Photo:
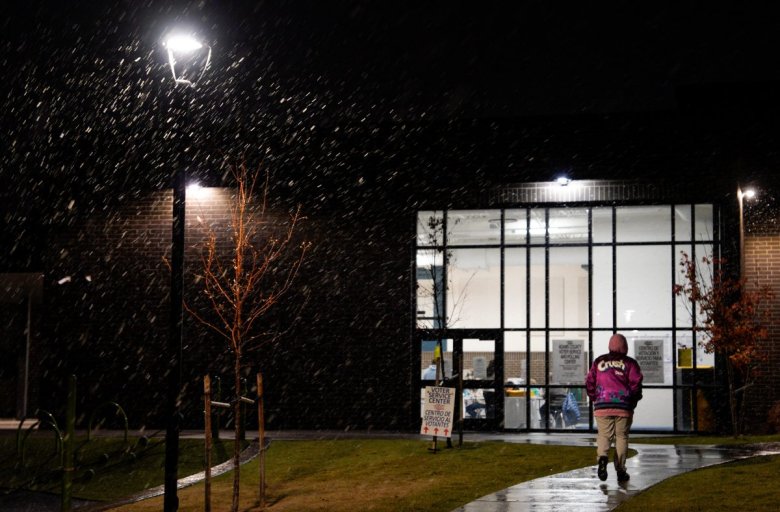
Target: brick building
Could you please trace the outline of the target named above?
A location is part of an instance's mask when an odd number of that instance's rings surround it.
[[[289,159],[273,160],[275,211],[281,222],[290,206],[300,203],[308,217],[299,234],[314,244],[290,297],[266,319],[270,327],[284,333],[278,343],[250,358],[247,376],[260,369],[265,377],[270,428],[362,428],[415,430],[419,412],[420,370],[429,364],[432,344],[424,304],[433,298],[418,291],[446,266],[451,277],[463,269],[443,260],[424,271],[423,253],[453,254],[478,277],[470,286],[471,301],[493,307],[485,313],[465,310],[460,321],[447,325],[445,356],[452,364],[462,358],[478,397],[503,394],[505,381],[513,377],[517,389],[487,415],[469,418],[468,428],[555,430],[563,426],[536,416],[536,393],[573,392],[581,405],[581,421],[565,428],[591,429],[588,406],[578,383],[555,376],[559,344],[572,341],[581,353],[579,372],[600,349],[605,333],[632,328],[624,316],[642,296],[623,289],[624,267],[647,251],[664,256],[665,283],[657,302],[669,305],[637,327],[634,341],[662,350],[648,400],[663,404],[664,415],[640,421],[639,429],[669,431],[705,430],[699,390],[713,410],[722,398],[722,377],[679,322],[682,309],[663,291],[672,284],[675,252],[700,245],[736,261],[739,253],[736,187],[751,182],[764,191],[757,202],[746,205],[745,275],[750,282],[777,287],[780,271],[776,193],[771,180],[771,140],[758,124],[735,139],[735,131],[683,111],[666,115],[637,115],[432,124],[328,132],[307,147],[336,147],[338,151],[307,152],[308,165]],[[79,374],[80,410],[87,411],[107,399],[121,402],[135,426],[161,427],[167,365],[161,353],[167,341],[169,273],[164,259],[170,248],[171,192],[148,187],[121,194],[98,209],[78,201],[35,222],[33,242],[22,236],[15,254],[37,255],[25,263],[5,263],[4,301],[17,304],[5,314],[7,353],[2,385],[17,392],[5,395],[2,416],[30,415],[38,407],[56,412],[61,406],[63,381],[69,372]],[[184,346],[185,426],[200,426],[200,379],[205,372],[227,375],[225,348],[192,320],[186,321]],[[204,224],[225,225],[229,190],[221,186],[188,198],[185,280],[187,300],[196,300],[194,276]],[[768,407],[777,400],[778,322],[772,322],[770,361],[748,418],[752,428],[761,430]],[[430,245],[418,223],[428,215],[450,221],[447,243]],[[667,224],[662,238],[623,238],[629,216],[643,219],[643,230]],[[567,169],[581,188],[549,188],[561,169]],[[570,235],[552,235],[557,220],[572,222]],[[483,363],[492,359],[500,380],[480,374]],[[547,219],[547,239],[534,239],[537,220]],[[197,173],[217,186],[222,173]],[[679,348],[698,354],[688,367]],[[534,270],[535,257],[547,253],[546,263]],[[616,291],[616,300],[601,294],[602,288]],[[518,238],[518,221],[528,238]],[[780,310],[775,298],[774,320]]]
[[[758,378],[756,389],[751,392],[751,399],[746,417],[747,424],[759,431],[771,428],[763,422],[768,408],[780,401],[778,367],[780,363],[780,308],[777,295],[780,288],[780,261],[778,261],[778,250],[780,246],[780,228],[777,215],[768,214],[764,209],[757,205],[746,210],[747,216],[744,259],[745,263],[744,276],[749,286],[755,288],[765,286],[769,287],[775,295],[771,308],[771,319],[769,323],[769,342],[766,348],[768,355],[768,362]]]

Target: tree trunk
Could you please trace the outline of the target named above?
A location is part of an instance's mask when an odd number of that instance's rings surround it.
[[[238,512],[240,481],[240,460],[241,444],[240,433],[242,421],[241,414],[241,403],[239,399],[241,392],[240,361],[240,357],[237,353],[234,363],[234,387],[235,391],[234,400],[234,446],[233,467],[234,473],[232,503],[232,512]]]

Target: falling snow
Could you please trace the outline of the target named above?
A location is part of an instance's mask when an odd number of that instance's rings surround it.
[[[269,371],[270,424],[295,426],[305,418],[313,426],[403,428],[412,412],[409,338],[413,215],[418,208],[472,207],[501,184],[550,180],[563,168],[579,178],[670,179],[697,186],[731,186],[735,179],[772,179],[779,160],[774,121],[778,103],[768,103],[747,119],[734,111],[683,110],[678,87],[739,80],[777,81],[780,67],[767,66],[757,48],[778,48],[777,29],[739,32],[726,13],[713,13],[712,28],[667,21],[661,12],[621,20],[604,15],[586,24],[580,11],[554,17],[535,7],[516,14],[491,6],[459,10],[349,5],[205,1],[169,2],[108,0],[103,2],[34,2],[3,7],[0,36],[2,176],[2,271],[45,273],[45,312],[35,333],[47,346],[38,356],[42,406],[57,407],[62,377],[76,367],[85,386],[81,400],[144,398],[129,409],[135,426],[160,419],[167,368],[162,353],[168,330],[170,206],[171,169],[184,165],[190,178],[208,187],[229,185],[226,163],[240,159],[273,172],[273,206],[283,213],[300,204],[307,219],[305,237],[315,243],[288,306],[271,314],[268,326],[283,334],[272,354],[256,354],[251,370]],[[192,91],[174,85],[160,41],[164,33],[181,24],[198,28],[213,49],[212,66]],[[207,334],[188,323],[184,358],[188,422],[198,424],[199,376],[206,371],[228,375],[230,355],[213,348]],[[747,229],[758,231],[776,225],[777,192],[770,190]],[[198,265],[197,241],[190,235],[186,265]],[[149,211],[162,212],[152,223],[138,224]],[[187,221],[207,222],[199,211]]]

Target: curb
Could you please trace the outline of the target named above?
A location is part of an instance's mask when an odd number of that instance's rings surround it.
[[[121,506],[136,503],[147,499],[164,495],[164,485],[160,485],[134,494],[120,500],[109,503],[91,503],[88,505],[77,507],[79,511],[90,512],[100,512],[109,510]],[[257,457],[260,452],[258,439],[254,439],[249,446],[242,451],[240,455],[239,464],[243,465]],[[205,471],[204,471],[177,480],[177,489],[188,487],[201,482],[205,480]],[[211,476],[213,477],[221,475],[230,471],[234,468],[232,458],[224,462],[211,468]],[[266,438],[266,450],[270,444],[270,440]]]

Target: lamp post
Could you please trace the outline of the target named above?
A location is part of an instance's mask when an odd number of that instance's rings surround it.
[[[744,278],[745,274],[745,252],[744,245],[745,241],[744,210],[744,199],[747,198],[749,199],[755,197],[755,190],[751,189],[746,189],[744,190],[739,186],[737,192],[739,211],[739,244],[740,270],[739,268],[740,276]]]
[[[177,151],[173,179],[170,314],[170,336],[167,348],[167,355],[169,359],[166,405],[166,420],[164,480],[164,512],[172,512],[178,511],[177,483],[180,423],[180,401],[183,322],[183,279],[186,190],[186,163],[183,159],[183,151]],[[177,89],[173,94],[175,110],[170,117],[175,124],[182,124],[179,114],[185,113],[188,106],[188,91],[194,88],[208,66],[211,54],[211,49],[190,35],[168,35],[163,44],[167,52],[168,60]],[[177,130],[180,135],[190,129],[185,125],[184,130]]]

